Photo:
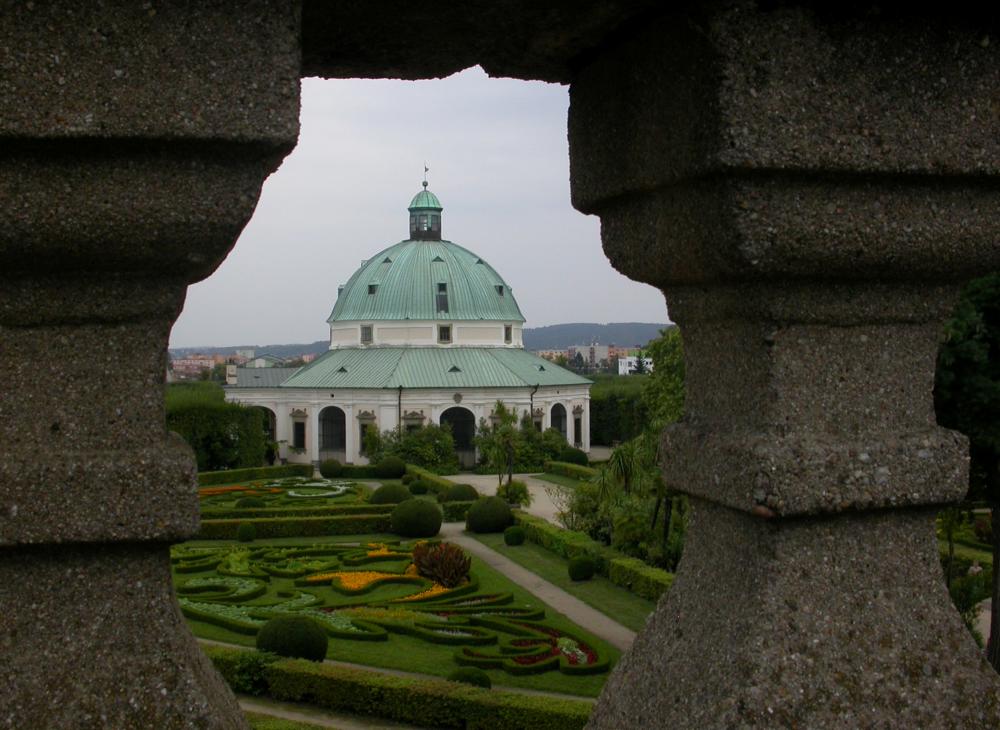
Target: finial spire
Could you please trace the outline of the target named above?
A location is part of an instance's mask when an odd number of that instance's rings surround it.
[[[426,161],[424,164],[424,176],[422,184],[425,190],[428,186],[427,176],[427,172],[429,172],[429,168],[426,164]]]

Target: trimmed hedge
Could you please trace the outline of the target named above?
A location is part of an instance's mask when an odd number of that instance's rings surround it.
[[[375,466],[370,464],[366,465],[356,465],[346,464],[341,466],[340,478],[373,479],[379,478]]]
[[[648,565],[638,558],[626,557],[618,557],[609,561],[607,577],[615,584],[627,589],[634,594],[655,601],[671,586],[674,579],[674,574]]]
[[[466,530],[476,533],[490,533],[501,532],[511,525],[513,518],[509,505],[500,497],[492,496],[483,497],[472,503],[467,513]]]
[[[598,474],[598,470],[585,466],[559,461],[546,461],[544,467],[546,472],[557,474],[580,480],[586,480],[590,479]]]
[[[577,730],[584,727],[593,707],[592,702],[485,689],[442,679],[413,678],[302,660],[251,661],[244,658],[251,651],[203,646],[205,652],[230,686],[266,687],[266,694],[277,701],[305,702],[333,710],[431,727],[478,730]],[[256,671],[261,677],[246,675]]]
[[[420,480],[426,484],[430,490],[438,494],[445,493],[453,487],[455,483],[428,470],[408,463],[407,468],[407,473]]]
[[[390,514],[377,514],[341,515],[336,516],[230,520],[202,520],[198,539],[236,539],[240,524],[249,524],[254,525],[257,539],[266,539],[284,537],[310,537],[332,535],[354,535],[372,533],[390,533]]]
[[[303,615],[284,615],[270,619],[257,631],[256,644],[259,651],[276,653],[281,656],[300,658],[316,662],[322,661],[326,655],[329,639],[324,627],[314,619]]]
[[[257,518],[292,518],[341,516],[355,514],[387,514],[391,512],[394,505],[390,504],[382,505],[375,505],[364,503],[345,503],[347,504],[322,506],[283,508],[276,507],[229,509],[202,509],[201,516],[203,520],[249,519]]]
[[[524,528],[527,539],[569,560],[579,557],[588,557],[594,560],[597,572],[618,585],[638,596],[655,601],[669,588],[675,578],[673,574],[651,566],[638,559],[625,556],[617,551],[592,539],[584,533],[565,530],[541,518],[515,511],[515,522]]]
[[[235,483],[261,479],[274,479],[297,476],[312,477],[314,472],[312,465],[300,464],[269,467],[261,467],[199,472],[198,477],[199,486],[208,486]]]
[[[442,508],[444,522],[464,522],[467,518],[467,514],[469,509],[474,502],[468,501],[462,501],[460,502],[443,502],[438,505]]]
[[[368,501],[372,504],[397,504],[412,498],[409,488],[399,483],[389,483],[378,487],[370,496]]]

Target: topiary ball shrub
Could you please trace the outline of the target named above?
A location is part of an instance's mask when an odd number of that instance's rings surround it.
[[[585,581],[592,578],[596,570],[596,566],[592,558],[581,556],[571,559],[568,565],[568,572],[570,579],[576,582]]]
[[[373,504],[396,504],[412,498],[412,496],[408,488],[401,484],[387,484],[381,486],[374,491],[369,498],[369,502]]]
[[[477,500],[480,496],[479,492],[472,486],[468,484],[456,484],[448,489],[441,501],[472,501]]]
[[[325,658],[328,644],[328,636],[322,626],[315,620],[306,616],[295,616],[290,615],[273,618],[267,621],[258,632],[255,645],[259,651],[266,651],[286,657],[307,659],[314,661],[321,661]]]
[[[397,457],[388,457],[376,464],[375,469],[376,476],[380,478],[393,479],[401,478],[406,472],[406,465],[403,460]]]
[[[505,529],[503,534],[505,544],[509,546],[517,546],[521,545],[525,542],[526,536],[524,528],[515,525]]]
[[[439,533],[442,522],[442,513],[440,508],[433,502],[421,499],[409,499],[398,504],[393,510],[390,516],[391,531],[395,534],[405,537],[414,538],[422,538],[433,537]]]
[[[235,503],[235,507],[240,509],[253,508],[261,508],[265,507],[265,501],[258,497],[242,497]]]
[[[589,461],[585,452],[576,448],[567,446],[560,454],[560,460],[564,462],[570,463],[582,466],[589,466]]]
[[[256,536],[256,532],[255,525],[251,523],[242,523],[238,526],[237,533],[237,540],[240,542],[252,542]]]
[[[467,514],[466,529],[475,533],[492,533],[501,532],[512,524],[512,515],[509,505],[501,498],[494,496],[480,498],[470,506]]]
[[[482,670],[475,667],[460,667],[450,673],[447,677],[449,681],[465,683],[488,689],[492,687],[490,677]]]
[[[414,479],[413,475],[405,472],[401,478],[401,482],[406,485],[408,485],[415,480]]]
[[[411,481],[408,486],[410,493],[414,495],[422,495],[428,493],[428,487],[424,482],[420,480]]]
[[[342,474],[343,468],[342,464],[337,459],[329,459],[322,461],[319,467],[320,474],[325,478],[329,479],[338,477]]]

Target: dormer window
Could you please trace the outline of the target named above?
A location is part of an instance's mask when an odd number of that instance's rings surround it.
[[[440,325],[438,328],[438,343],[452,343],[452,329],[450,325]]]
[[[496,285],[495,288],[497,292],[498,296],[502,298],[504,295],[504,286],[502,285]]]
[[[376,293],[378,286],[377,284],[369,284],[368,287],[368,293],[369,295],[373,295]]]
[[[437,283],[436,304],[436,312],[443,312],[447,313],[449,310],[447,284],[445,283]]]

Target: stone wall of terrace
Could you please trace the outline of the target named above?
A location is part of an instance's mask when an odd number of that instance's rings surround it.
[[[937,568],[933,510],[963,493],[967,467],[965,440],[935,426],[931,398],[935,348],[960,282],[1000,265],[999,57],[990,22],[967,9],[834,11],[810,3],[692,2],[675,11],[651,0],[486,3],[448,0],[426,7],[384,0],[362,3],[215,2],[180,5],[103,2],[2,3],[0,24],[0,388],[0,645],[2,722],[11,727],[243,727],[236,703],[208,667],[180,618],[170,585],[166,547],[197,529],[191,454],[163,429],[162,385],[167,337],[188,285],[213,272],[252,213],[262,182],[296,143],[300,75],[430,78],[480,63],[491,74],[570,83],[571,183],[576,207],[601,217],[605,250],[619,271],[662,288],[684,335],[689,380],[686,418],[664,434],[668,483],[692,496],[694,516],[677,582],[614,675],[592,719],[593,727],[998,726],[1000,685],[952,610]]]

